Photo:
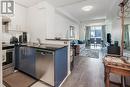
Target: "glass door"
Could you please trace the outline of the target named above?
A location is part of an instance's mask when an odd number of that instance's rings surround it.
[[[96,44],[101,44],[102,36],[102,27],[100,26],[92,26],[91,28],[90,35],[90,39],[91,45]]]

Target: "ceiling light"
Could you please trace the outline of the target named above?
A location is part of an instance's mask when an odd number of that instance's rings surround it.
[[[88,11],[92,10],[93,6],[85,6],[83,7],[82,8],[83,11]]]

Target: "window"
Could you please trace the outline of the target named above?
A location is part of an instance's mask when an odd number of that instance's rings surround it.
[[[101,38],[102,36],[102,27],[100,26],[92,26],[91,29],[91,35],[90,33],[91,37],[92,38]]]

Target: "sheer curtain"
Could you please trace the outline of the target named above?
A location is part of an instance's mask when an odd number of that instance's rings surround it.
[[[102,36],[103,44],[106,43],[106,25],[102,25]]]
[[[125,27],[124,33],[124,37],[125,45],[126,48],[130,46],[129,43],[129,30],[128,25],[123,26]]]
[[[86,46],[88,46],[90,43],[90,31],[91,27],[90,26],[86,26],[86,30],[85,37]]]

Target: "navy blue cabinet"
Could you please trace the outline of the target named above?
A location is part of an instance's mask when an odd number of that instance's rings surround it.
[[[19,45],[15,46],[15,68],[18,69],[19,65],[19,46],[17,46]]]
[[[37,54],[36,50],[37,48],[30,47],[26,46],[16,46],[15,49],[15,54],[16,58],[15,56],[16,63],[15,61],[15,66],[17,69],[22,71],[34,77],[35,79],[36,73],[36,60],[37,60],[36,56],[37,58],[36,54]],[[68,56],[67,46],[65,47],[54,50],[54,57],[53,55],[54,61],[54,84],[55,86],[53,87],[59,87],[59,86],[65,78],[67,75],[68,70],[67,68],[68,64],[68,60],[66,59],[68,59],[67,54]],[[42,66],[39,68],[43,68]],[[43,63],[47,64],[44,62],[43,62]],[[45,57],[44,55],[43,57]],[[43,49],[44,51],[44,48]]]
[[[63,47],[65,48],[62,48],[58,50],[55,51],[55,57],[54,61],[55,59],[54,65],[55,63],[54,67],[55,71],[55,78],[54,76],[55,80],[55,87],[59,87],[59,86],[65,78],[67,75],[67,70],[68,72],[67,68],[67,64],[68,66],[67,61],[67,47]]]
[[[17,68],[22,71],[32,76],[35,76],[35,49],[33,48],[28,47],[24,46],[26,47],[22,46],[24,47],[19,47],[19,56],[17,60]]]

